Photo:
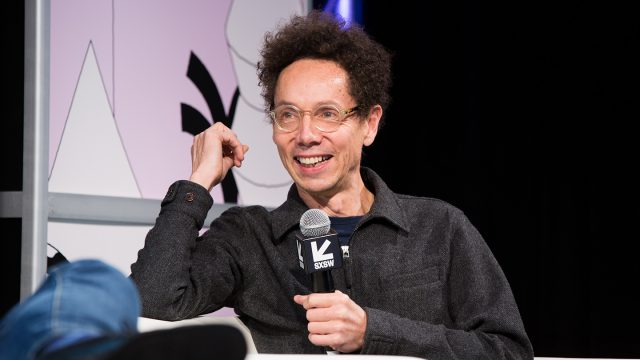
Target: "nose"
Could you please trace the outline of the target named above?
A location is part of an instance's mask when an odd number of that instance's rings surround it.
[[[314,125],[312,117],[310,111],[301,112],[301,117],[297,135],[298,142],[303,145],[307,145],[317,143],[319,142],[321,137],[320,132]]]

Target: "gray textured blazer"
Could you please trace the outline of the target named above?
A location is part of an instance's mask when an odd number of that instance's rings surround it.
[[[332,271],[335,287],[348,295],[367,312],[368,320],[364,345],[360,352],[367,354],[391,354],[422,357],[430,359],[533,359],[533,351],[507,279],[483,238],[460,210],[445,202],[436,199],[395,194],[371,169],[361,168],[366,186],[376,195],[372,208],[360,221],[350,241],[350,254],[341,268]],[[299,267],[295,234],[299,229],[299,219],[308,208],[302,201],[293,185],[285,202],[271,212],[260,206],[233,207],[214,220],[207,231],[199,236],[206,215],[213,202],[209,193],[197,184],[183,180],[173,183],[162,203],[160,213],[132,267],[132,277],[139,289],[143,306],[143,316],[167,320],[179,320],[212,312],[222,307],[232,307],[251,332],[259,353],[323,353],[324,349],[309,342],[304,308],[292,301],[294,294],[308,294],[312,286],[310,277]]]

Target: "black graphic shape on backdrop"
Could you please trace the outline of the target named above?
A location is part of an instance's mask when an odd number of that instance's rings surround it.
[[[225,113],[224,107],[218,90],[214,80],[204,65],[195,54],[191,51],[187,73],[187,76],[194,84],[202,94],[210,111],[213,122],[221,122],[231,129],[239,95],[239,87],[235,90],[229,110],[228,114]],[[207,129],[212,124],[195,108],[185,103],[181,103],[182,130],[195,136],[199,133]],[[233,172],[229,171],[221,183],[224,201],[228,203],[237,203],[238,191]]]

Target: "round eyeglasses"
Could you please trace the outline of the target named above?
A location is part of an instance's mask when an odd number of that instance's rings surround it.
[[[314,127],[323,132],[335,132],[347,117],[355,113],[358,108],[358,106],[343,110],[336,106],[332,105],[321,105],[311,110],[302,110],[292,105],[281,105],[272,110],[269,114],[280,131],[285,132],[292,132],[298,129],[305,113],[310,113],[311,123]]]

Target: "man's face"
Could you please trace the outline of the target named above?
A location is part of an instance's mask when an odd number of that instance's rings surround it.
[[[305,111],[297,129],[291,132],[284,132],[273,124],[273,140],[277,147],[282,163],[297,185],[299,191],[313,195],[330,196],[358,185],[362,147],[371,143],[377,131],[377,122],[371,122],[359,118],[354,114],[347,116],[342,124],[333,132],[324,132],[315,127],[311,115],[311,111],[321,105],[331,105],[343,110],[352,108],[358,105],[348,92],[348,74],[336,63],[324,60],[302,59],[291,64],[282,71],[278,79],[275,94],[275,107],[283,105],[292,105],[301,110]]]

